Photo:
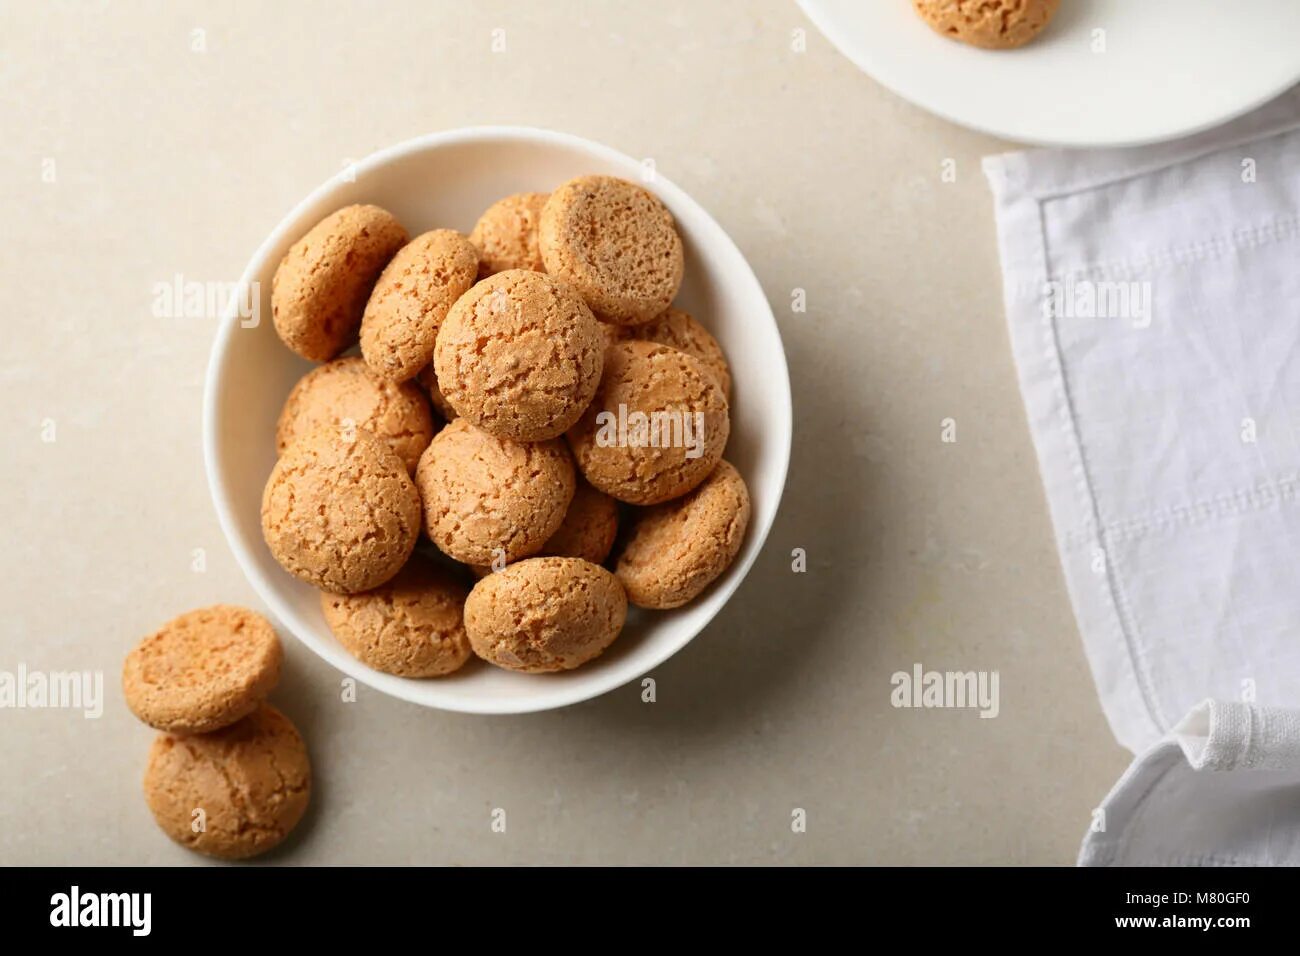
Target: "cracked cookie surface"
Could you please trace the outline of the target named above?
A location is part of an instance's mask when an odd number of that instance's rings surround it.
[[[631,528],[616,563],[615,572],[632,604],[653,609],[668,609],[682,606],[695,598],[732,564],[742,545],[752,511],[747,486],[734,467],[723,460],[698,488],[681,498],[639,511],[631,521]]]
[[[1048,24],[1059,6],[1060,0],[913,0],[915,11],[934,31],[948,38],[986,49],[1010,49],[1024,45],[1038,35]]]
[[[478,283],[454,304],[439,332],[434,355],[435,378],[444,398],[461,416],[494,435],[522,442],[536,442],[559,436],[578,419],[594,395],[601,376],[606,339],[595,317],[576,293],[542,273],[508,269]]]
[[[258,613],[236,606],[218,605],[182,613],[139,642],[126,658],[122,676],[123,697],[134,715],[156,729],[179,733],[205,733],[227,726],[254,711],[279,680],[282,658],[281,644],[270,623]]]
[[[264,491],[261,516],[263,534],[270,551],[285,570],[316,587],[338,593],[353,593],[374,588],[393,577],[411,554],[420,530],[420,498],[402,460],[383,442],[362,429],[321,428],[291,444],[273,468]]]
[[[377,279],[391,258],[407,241],[407,232],[392,214],[374,205],[352,205],[327,216],[289,249],[272,278],[272,323],[283,342],[297,354],[312,361],[326,361],[338,355],[356,340],[365,306]]]
[[[347,650],[361,662],[377,670],[399,676],[417,678],[442,676],[458,670],[472,655],[463,620],[463,608],[468,590],[456,575],[417,552],[391,581],[373,590],[350,596],[321,592],[321,607],[328,626]]]
[[[380,378],[395,382],[405,382],[415,377],[431,360],[438,331],[450,308],[475,282],[479,266],[478,252],[464,236],[454,230],[440,229],[421,234],[399,250],[380,275],[366,304],[360,328],[361,353],[366,363]]]
[[[465,625],[475,654],[504,669],[533,673],[546,673],[576,668],[599,656],[619,636],[626,617],[627,600],[617,579],[607,570],[580,558],[542,557],[523,560],[478,581],[465,604]]]
[[[575,475],[571,457],[562,440],[523,444],[490,435],[462,418],[450,423],[434,438],[418,464],[416,480],[423,503],[426,532],[435,545],[450,557],[470,565],[491,565],[499,553],[507,563],[536,553],[559,528],[575,491]]]
[[[671,213],[657,196],[635,183],[609,176],[591,175],[574,178],[555,189],[543,208],[539,225],[539,245],[547,273],[573,286],[597,315],[619,324],[637,324],[652,319],[670,305],[681,285],[684,268],[683,246]]]
[[[689,314],[679,309],[671,307],[650,321],[637,326],[619,327],[618,340],[634,339],[671,346],[698,359],[716,378],[727,401],[731,401],[732,380],[728,364],[721,346],[709,331]]]
[[[173,840],[188,849],[222,859],[244,859],[261,854],[280,844],[300,821],[311,799],[311,768],[304,741],[292,722],[274,707],[263,703],[252,713],[233,724],[211,733],[193,736],[159,735],[151,747],[144,782],[145,799],[159,827]]]
[[[677,349],[656,343],[631,340],[611,345],[605,353],[605,368],[597,394],[581,419],[566,435],[581,473],[594,487],[626,503],[645,505],[656,504],[685,494],[705,479],[722,456],[730,432],[729,407],[717,381],[699,360]]]
[[[353,356],[334,360],[308,372],[291,390],[278,420],[276,433],[277,453],[282,455],[294,441],[321,427],[343,428],[348,421],[385,442],[403,461],[409,472],[413,473],[420,456],[433,437],[435,425],[425,394],[413,383],[396,384],[376,376],[361,358]]]
[[[550,194],[533,192],[516,194],[501,199],[488,208],[478,220],[469,237],[470,241],[479,251],[480,259],[479,279],[510,269],[545,270],[538,244],[538,227],[541,211]]]

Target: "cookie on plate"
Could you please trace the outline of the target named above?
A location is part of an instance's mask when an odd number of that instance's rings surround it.
[[[524,560],[483,578],[475,586],[465,604],[465,624],[473,650],[478,656],[502,668],[529,673],[544,673],[573,669],[599,656],[618,636],[626,619],[627,601],[620,584],[609,571],[579,558],[541,557]]]
[[[261,513],[262,533],[273,556],[287,572],[318,588],[339,593],[355,593],[376,587],[395,576],[412,552],[420,530],[420,498],[402,460],[382,441],[360,428],[321,428],[292,443],[273,468],[264,490]]]
[[[635,326],[621,327],[621,339],[631,338],[670,346],[695,357],[714,375],[722,389],[725,398],[730,402],[732,381],[729,367],[721,346],[708,330],[685,311],[671,307],[647,323]]]
[[[587,305],[570,289],[542,273],[508,269],[480,282],[453,305],[438,334],[434,357],[435,376],[443,397],[463,417],[491,434],[521,442],[536,442],[560,436],[581,416],[599,385],[606,339]]]
[[[550,194],[531,192],[508,196],[491,205],[478,220],[468,239],[478,250],[480,258],[479,279],[510,269],[545,270],[538,244],[538,227],[541,211]]]
[[[707,479],[686,496],[637,512],[614,569],[632,604],[653,609],[668,609],[682,606],[695,598],[732,564],[742,545],[752,511],[747,486],[735,467],[722,460]]]
[[[289,249],[272,278],[272,323],[283,342],[297,354],[312,361],[327,361],[355,342],[366,303],[385,265],[409,239],[406,230],[390,212],[373,205],[350,205],[324,218]]]
[[[547,273],[573,286],[600,318],[620,324],[637,324],[652,319],[670,305],[681,285],[684,267],[683,247],[670,211],[654,194],[634,183],[609,176],[589,175],[569,180],[553,192],[543,208],[539,228],[539,245]]]
[[[366,305],[360,328],[360,345],[365,362],[380,378],[395,382],[405,382],[415,377],[431,360],[439,328],[450,308],[475,283],[479,265],[477,250],[464,236],[454,230],[438,229],[418,236],[399,250],[381,274]]]
[[[227,726],[254,711],[279,681],[282,658],[281,644],[271,624],[261,615],[241,607],[218,605],[190,611],[178,616],[141,641],[126,657],[122,677],[123,694],[130,711],[145,723],[160,730],[182,734],[205,733]]]
[[[1059,6],[1060,0],[913,0],[915,10],[932,29],[943,36],[985,49],[1009,49],[1021,46],[1033,39],[1047,26]]]

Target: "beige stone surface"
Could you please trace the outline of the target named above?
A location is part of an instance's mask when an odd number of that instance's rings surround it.
[[[140,788],[152,732],[131,718],[117,685],[122,658],[138,639],[184,609],[223,602],[262,607],[225,546],[205,485],[199,427],[202,386],[215,316],[170,314],[154,286],[184,281],[231,282],[282,214],[347,161],[414,135],[460,125],[520,122],[574,131],[654,162],[712,212],[754,265],[776,311],[790,360],[796,413],[794,456],[781,515],[751,576],[704,636],[656,671],[657,702],[642,703],[637,685],[559,712],[498,719],[435,713],[360,688],[354,704],[340,700],[341,676],[285,633],[285,677],[271,698],[304,732],[317,784],[309,816],[271,861],[302,863],[1071,863],[1091,810],[1128,761],[1105,727],[1065,594],[1004,328],[990,199],[977,162],[1005,144],[949,125],[894,97],[848,63],[784,0],[431,4],[230,5],[162,1],[127,5],[14,5],[5,16],[0,110],[6,347],[0,360],[0,433],[3,437],[0,670],[102,670],[105,705],[99,720],[60,710],[0,710],[0,863],[201,863],[155,829]],[[927,668],[998,670],[1000,714],[891,708],[890,675],[919,661]],[[808,572],[791,573],[791,549],[807,549]],[[939,441],[945,417],[957,420],[957,443]],[[808,312],[791,312],[792,289],[806,289]],[[791,832],[793,809],[806,810],[807,832]],[[493,809],[506,810],[507,832],[491,831]],[[956,182],[940,179],[944,160],[955,161]],[[806,52],[791,49],[796,30],[807,30]]]

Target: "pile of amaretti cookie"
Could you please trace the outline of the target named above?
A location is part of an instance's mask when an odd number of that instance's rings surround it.
[[[284,570],[319,589],[325,618],[341,643],[371,668],[411,678],[437,677],[457,671],[474,655],[507,670],[541,673],[573,669],[597,657],[620,635],[630,603],[653,610],[679,607],[699,595],[736,558],[751,512],[745,481],[722,457],[729,436],[731,378],[721,347],[696,319],[672,306],[683,277],[683,247],[671,214],[658,198],[637,184],[606,176],[582,176],[550,193],[509,195],[486,210],[469,236],[439,228],[412,238],[392,214],[374,205],[349,206],[326,217],[291,247],[275,274],[272,293],[274,327],[286,346],[320,363],[289,394],[276,430],[279,457],[263,492],[262,527],[268,548]],[[360,356],[339,357],[360,339]],[[418,546],[422,530],[438,551]]]

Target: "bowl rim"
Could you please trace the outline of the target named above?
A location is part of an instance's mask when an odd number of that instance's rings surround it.
[[[762,317],[770,323],[779,347],[773,359],[780,372],[765,384],[776,389],[778,409],[767,439],[779,441],[779,479],[769,520],[761,527],[752,527],[753,547],[720,585],[714,609],[680,640],[670,642],[630,673],[614,668],[602,680],[557,683],[553,690],[516,697],[500,697],[434,702],[417,695],[412,682],[381,683],[383,677],[340,648],[318,641],[308,628],[299,627],[298,614],[279,596],[278,589],[263,574],[237,532],[231,496],[218,467],[217,434],[218,395],[223,385],[225,360],[236,328],[238,303],[256,274],[265,270],[268,256],[285,241],[292,225],[309,209],[346,182],[336,174],[314,189],[285,214],[252,254],[223,313],[210,350],[203,387],[202,438],[205,474],[222,533],[244,575],[281,627],[330,665],[380,693],[429,708],[469,714],[523,714],[556,709],[588,700],[630,683],[661,665],[697,637],[728,602],[747,576],[764,545],[781,506],[792,451],[793,413],[788,366],[778,324],[757,276],[737,246],[707,210],[665,176],[656,172],[654,188],[674,205],[691,208],[710,235],[705,241],[727,247],[744,266],[748,280],[754,283],[765,307]],[[456,128],[417,136],[378,150],[352,165],[357,176],[415,153],[466,143],[529,142],[575,148],[616,164],[635,164],[639,161],[616,149],[573,134],[526,125],[485,125]]]

